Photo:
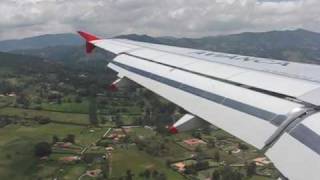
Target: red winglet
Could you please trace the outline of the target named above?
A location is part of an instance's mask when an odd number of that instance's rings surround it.
[[[177,134],[178,133],[178,129],[176,127],[172,126],[170,127],[169,128],[169,132],[172,134]]]
[[[94,44],[91,43],[91,41],[98,40],[100,39],[98,38],[97,37],[93,35],[82,31],[78,31],[78,32],[86,41],[86,51],[87,53],[91,53],[95,47]]]
[[[82,31],[78,31],[79,34],[88,42],[96,40],[99,40],[99,38],[93,35]]]

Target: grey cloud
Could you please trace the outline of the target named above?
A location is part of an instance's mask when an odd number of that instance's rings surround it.
[[[35,35],[54,33],[73,32],[79,29],[85,30],[105,36],[111,36],[129,33],[143,33],[158,36],[182,36],[195,37],[224,34],[236,33],[246,31],[261,31],[304,28],[315,31],[319,31],[320,21],[320,12],[317,7],[320,7],[320,1],[316,0],[202,0],[102,0],[94,0],[94,1],[82,0],[1,0],[0,5],[0,39],[18,38]]]

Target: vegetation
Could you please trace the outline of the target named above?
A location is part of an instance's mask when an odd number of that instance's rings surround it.
[[[110,58],[110,54],[104,54],[100,52],[88,58],[93,62],[87,63],[88,59],[78,47],[68,47],[68,53],[63,54],[60,46],[36,51],[29,50],[25,53],[37,56],[45,57],[47,60],[37,57],[16,55],[4,53],[0,53],[1,66],[0,71],[0,152],[0,179],[23,179],[27,177],[31,179],[77,179],[87,172],[101,170],[96,179],[105,179],[109,178],[120,179],[181,179],[185,177],[202,179],[207,178],[223,180],[234,179],[248,179],[252,180],[267,179],[259,175],[266,171],[269,179],[275,179],[277,174],[272,165],[267,166],[262,169],[251,162],[253,158],[262,155],[249,145],[243,143],[219,129],[208,127],[195,131],[183,133],[173,136],[168,134],[166,126],[172,123],[184,114],[184,110],[143,88],[130,82],[128,88],[115,93],[108,92],[105,87],[117,77],[110,71],[105,71],[106,62],[100,60]],[[204,143],[194,146],[185,144],[184,140],[192,138],[199,139]],[[182,162],[186,164],[185,171],[178,171],[174,164]],[[160,38],[162,43],[173,43]],[[233,153],[237,147],[241,153]],[[134,126],[127,130],[124,125]],[[182,43],[177,40],[177,44]],[[195,42],[198,40],[189,40]]]
[[[34,154],[38,157],[42,157],[49,156],[52,152],[51,145],[49,143],[45,142],[41,142],[35,145],[35,147]]]

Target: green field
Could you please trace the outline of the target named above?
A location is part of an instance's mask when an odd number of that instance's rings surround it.
[[[0,115],[15,116],[26,118],[33,118],[37,116],[40,116],[47,117],[54,121],[66,122],[70,123],[89,124],[88,117],[88,115],[84,114],[65,113],[55,112],[46,111],[34,110],[24,109],[8,107],[6,108],[4,108],[0,109]]]
[[[55,103],[52,104],[48,103],[42,103],[41,106],[43,110],[56,111],[64,112],[77,113],[81,113],[85,114],[88,113],[89,105],[90,104],[86,101],[85,101],[81,103],[63,103],[59,104]]]
[[[212,168],[210,169],[209,169],[198,172],[198,176],[196,176],[200,179],[206,179],[206,178],[211,176],[211,175],[214,171],[216,169]],[[274,180],[274,178],[268,178],[268,177],[253,175],[255,176],[253,176],[249,178],[247,177],[243,179],[247,180]],[[244,170],[242,168],[241,172],[244,174],[245,174]]]
[[[142,151],[140,151],[135,147],[134,146],[127,149],[122,149],[118,148],[113,152],[112,159],[112,177],[115,177],[124,176],[127,170],[129,169],[135,174],[135,178],[133,179],[145,179],[143,178],[139,178],[139,173],[143,172],[148,168],[152,169],[156,169],[158,172],[162,172],[166,174],[168,180],[169,179],[183,179],[183,177],[182,176],[171,169],[167,167],[166,167],[164,159],[160,157],[155,157],[148,154]]]
[[[3,96],[5,97],[0,97],[0,108],[1,108],[8,105],[13,103],[15,100],[15,98],[13,97]]]
[[[62,138],[68,134],[74,134],[76,137],[76,143],[82,146],[85,146],[97,140],[108,129],[94,129],[95,133],[90,132],[91,129],[79,126],[66,125],[52,124],[40,125],[33,127],[25,127],[18,125],[10,125],[0,130],[0,175],[1,179],[23,180],[24,179],[38,179],[35,177],[51,177],[48,179],[52,179],[52,175],[61,167],[60,163],[55,161],[46,163],[45,164],[37,159],[33,154],[33,148],[36,143],[43,141],[51,142],[52,136],[57,135]],[[75,179],[75,177],[80,176],[84,169],[78,166],[84,166],[76,164],[69,167],[67,166],[62,174],[70,179]],[[76,170],[81,168],[81,171]]]

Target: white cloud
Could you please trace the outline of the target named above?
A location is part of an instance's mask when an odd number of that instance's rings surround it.
[[[182,36],[195,37],[224,34],[236,33],[246,31],[262,31],[303,28],[315,31],[319,31],[320,27],[320,0],[196,0],[96,0],[92,1],[84,0],[1,0],[0,5],[0,39],[20,38],[21,37],[53,33],[73,32],[79,29],[84,29],[105,36],[111,36],[129,33],[144,33],[157,36]]]

